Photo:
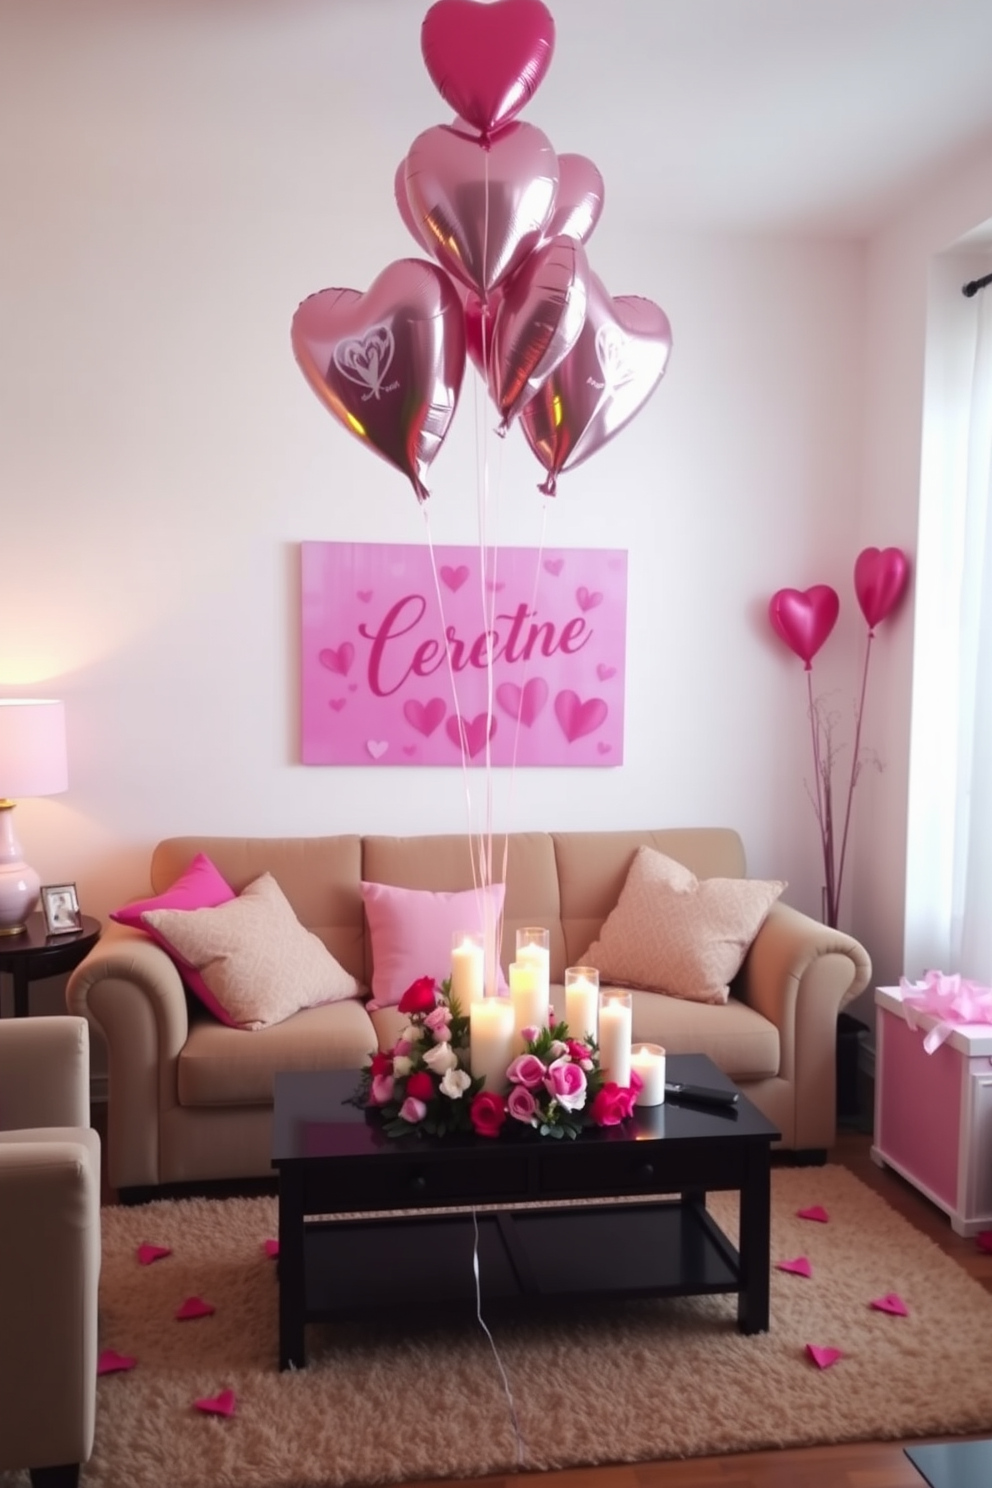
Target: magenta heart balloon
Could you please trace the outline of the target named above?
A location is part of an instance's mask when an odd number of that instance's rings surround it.
[[[421,259],[403,259],[388,265],[364,294],[349,288],[329,288],[310,296],[300,305],[292,321],[291,340],[295,357],[306,379],[330,412],[352,433],[409,478],[420,502],[428,497],[425,474],[443,442],[456,408],[465,366],[465,332],[461,304],[448,277],[435,265]]]
[[[671,328],[665,312],[650,300],[634,296],[611,298],[598,276],[590,272],[586,320],[575,345],[521,412],[521,425],[529,445],[549,476],[538,489],[554,496],[559,472],[576,467],[619,433],[645,403],[662,378],[672,349]]]
[[[563,235],[571,237],[583,243],[587,241],[599,220],[603,208],[605,188],[602,176],[592,161],[582,155],[565,153],[558,156],[559,186],[553,213],[545,234],[548,239]]]
[[[902,551],[894,547],[881,550],[870,546],[860,553],[855,563],[854,582],[858,602],[870,629],[882,622],[893,610],[903,595],[909,576],[908,560]]]
[[[439,0],[429,8],[421,27],[421,49],[426,68],[439,93],[455,111],[486,136],[515,117],[533,95],[549,68],[554,51],[555,27],[553,17],[541,0],[500,0],[488,5],[469,0]]]
[[[490,385],[494,401],[502,416],[501,433],[505,431],[577,342],[586,319],[589,272],[585,251],[577,241],[564,235],[535,250],[506,284],[495,322],[489,368]]]
[[[541,240],[553,211],[559,182],[558,160],[548,138],[535,127],[517,121],[504,128],[486,148],[456,128],[443,125],[426,130],[414,140],[406,160],[406,193],[417,234],[446,271],[487,300],[491,291],[519,267]]]
[[[776,634],[804,661],[807,671],[811,666],[812,660],[831,633],[839,614],[839,599],[835,590],[827,585],[815,585],[805,591],[783,589],[776,592],[769,601],[769,617]]]

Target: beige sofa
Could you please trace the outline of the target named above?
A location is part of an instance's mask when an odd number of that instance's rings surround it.
[[[395,1008],[368,1012],[363,1001],[350,1000],[300,1011],[280,1024],[251,1033],[223,1026],[187,997],[175,965],[144,933],[112,924],[67,984],[68,1009],[88,1017],[107,1041],[109,1076],[108,1168],[111,1185],[124,1191],[202,1180],[269,1176],[272,1089],[274,1072],[295,1069],[360,1067],[377,1047],[389,1047],[400,1026]],[[773,907],[752,945],[726,1005],[696,1004],[648,992],[634,992],[634,1038],[661,1043],[671,1052],[704,1052],[732,1077],[782,1132],[781,1146],[822,1155],[835,1136],[835,1045],[838,1012],[869,983],[870,960],[858,941],[801,914],[780,900]],[[317,934],[341,964],[367,986],[371,980],[372,952],[360,888],[362,879],[409,888],[455,891],[473,886],[467,838],[456,836],[340,836],[286,839],[174,838],[158,844],[151,859],[151,889],[164,891],[202,851],[238,892],[266,870],[275,877],[304,925]],[[579,963],[619,897],[637,847],[648,845],[686,865],[700,878],[745,876],[744,844],[732,829],[705,828],[649,831],[531,832],[508,836],[502,958],[504,971],[513,958],[516,928],[534,923],[550,928],[553,997],[562,1014],[564,968]],[[501,865],[504,839],[493,842],[495,861]]]

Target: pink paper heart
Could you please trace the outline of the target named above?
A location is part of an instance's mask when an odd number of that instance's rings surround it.
[[[388,741],[376,740],[370,739],[366,741],[366,748],[369,754],[373,759],[377,760],[383,757],[388,750],[389,746]]]
[[[329,647],[321,650],[318,655],[318,659],[321,665],[333,673],[341,675],[347,675],[351,668],[355,655],[355,649],[352,643],[344,642],[337,648]]]
[[[839,612],[839,599],[835,590],[829,585],[815,585],[805,591],[783,589],[776,592],[769,603],[769,617],[776,634],[804,661],[807,671],[811,668],[813,658],[828,638],[836,623]]]
[[[891,1314],[901,1316],[908,1316],[908,1308],[899,1295],[895,1293],[889,1293],[871,1301],[870,1306],[875,1309]]]
[[[801,1209],[797,1211],[797,1217],[807,1220],[823,1223],[827,1223],[829,1219],[827,1212],[822,1206],[817,1205]]]
[[[441,581],[453,592],[457,592],[469,578],[469,568],[465,565],[452,566],[443,564],[439,571]]]
[[[333,698],[329,700],[329,707],[336,712],[340,712],[346,705],[348,699],[342,698]]]
[[[521,724],[529,728],[533,725],[545,706],[548,698],[548,686],[543,678],[535,677],[528,680],[522,689],[513,683],[502,683],[497,687],[495,696],[498,705],[512,717],[519,720]]]
[[[430,737],[444,718],[447,710],[444,700],[440,697],[434,697],[423,703],[413,699],[407,701],[403,707],[403,714],[408,723],[423,736]]]
[[[617,671],[616,667],[603,663],[599,663],[596,669],[597,677],[602,681],[608,680],[615,676]]]
[[[215,1396],[201,1398],[194,1401],[194,1408],[202,1412],[227,1417],[231,1417],[235,1415],[237,1408],[237,1399],[234,1391],[230,1389],[225,1389]]]
[[[603,178],[592,161],[579,154],[561,153],[558,157],[560,181],[553,214],[544,234],[549,240],[560,235],[571,237],[582,243],[587,241],[598,221],[602,211],[605,193]]]
[[[427,71],[442,97],[455,112],[485,135],[511,120],[532,97],[546,73],[554,54],[555,28],[553,17],[541,0],[499,0],[487,6],[470,0],[437,0],[427,12],[421,27],[421,51]]]
[[[267,1238],[263,1243],[263,1249],[267,1257],[271,1259],[277,1258],[279,1254],[279,1243],[278,1239],[272,1238]]]
[[[487,739],[487,713],[480,713],[471,720],[465,720],[459,715],[448,717],[445,726],[449,739],[460,749],[464,747],[470,757],[474,758],[485,746]],[[492,738],[497,728],[497,719],[493,715],[489,721],[488,738]]]
[[[560,558],[555,559],[546,559],[543,566],[548,573],[556,577],[561,574],[564,564],[564,560]]]
[[[130,1356],[125,1356],[112,1349],[107,1349],[100,1352],[97,1365],[97,1375],[100,1376],[116,1372],[128,1372],[137,1366],[137,1358]]]
[[[216,1310],[213,1305],[196,1296],[192,1296],[184,1301],[174,1315],[176,1320],[193,1320],[213,1315]]]
[[[583,703],[574,691],[567,689],[557,694],[554,704],[554,710],[560,726],[567,740],[571,743],[599,728],[608,716],[608,706],[603,699],[594,696]]]
[[[835,1348],[818,1346],[811,1344],[806,1344],[806,1352],[821,1370],[828,1368],[843,1356],[842,1351]]]
[[[581,610],[586,612],[600,605],[603,599],[602,593],[598,591],[591,591],[584,585],[578,588],[576,592],[576,599]]]
[[[863,550],[857,558],[854,573],[854,585],[860,607],[871,630],[888,616],[901,599],[907,583],[909,574],[908,560],[900,549],[892,547],[881,550],[871,547]]]
[[[148,1265],[172,1254],[171,1248],[143,1242],[138,1248],[136,1253],[139,1264]]]
[[[417,753],[417,746],[414,744],[407,744],[402,746],[402,751],[404,755],[411,757]]]
[[[976,1236],[976,1244],[978,1249],[986,1253],[992,1253],[992,1230],[979,1232]]]
[[[356,590],[357,597],[359,601],[366,604],[370,602],[373,596],[373,590]]]
[[[807,1257],[801,1256],[794,1259],[782,1261],[776,1264],[776,1269],[809,1278],[813,1275],[811,1265]]]
[[[604,755],[612,751],[612,745],[604,741],[597,741],[597,752]]]

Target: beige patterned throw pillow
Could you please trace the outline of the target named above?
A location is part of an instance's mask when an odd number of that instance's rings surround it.
[[[160,934],[181,962],[198,970],[215,1003],[211,1008],[223,1022],[250,1031],[279,1023],[303,1008],[360,996],[363,990],[355,978],[343,969],[317,936],[304,928],[273,876],[266,873],[247,886],[239,897],[217,907],[186,910],[159,909],[144,912],[140,918]]]
[[[690,870],[654,849],[643,847],[637,851],[619,900],[581,961],[599,969],[601,981],[647,989],[698,1002],[726,1003],[730,984],[769,910],[787,886],[784,881],[714,878],[699,880]]]

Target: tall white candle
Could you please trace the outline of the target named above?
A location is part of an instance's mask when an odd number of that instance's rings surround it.
[[[606,1080],[625,1087],[630,1083],[632,1019],[631,993],[608,992],[601,995],[599,1011],[599,1030],[600,1064]]]
[[[516,961],[518,965],[535,967],[548,991],[550,986],[550,932],[544,927],[522,927],[516,931]]]
[[[661,1046],[649,1043],[635,1043],[631,1050],[631,1067],[641,1077],[642,1087],[636,1098],[636,1104],[640,1106],[656,1106],[665,1102],[665,1068],[666,1060],[665,1049]]]
[[[472,1076],[484,1078],[484,1089],[500,1094],[506,1087],[506,1070],[514,1055],[514,1013],[512,1004],[505,998],[493,997],[473,1002],[470,1007],[470,1065]]]
[[[523,1052],[525,1044],[521,1031],[527,1027],[545,1028],[548,1023],[550,1001],[547,980],[537,965],[515,962],[509,967],[510,1005],[512,1009],[514,1029],[514,1054]]]
[[[462,1013],[484,995],[485,958],[484,953],[484,939],[482,934],[463,933],[454,935],[451,957],[451,994],[456,1000]]]
[[[572,967],[565,970],[566,1013],[565,1019],[570,1035],[578,1040],[597,1040],[598,1034],[599,974],[597,969],[588,967]]]

